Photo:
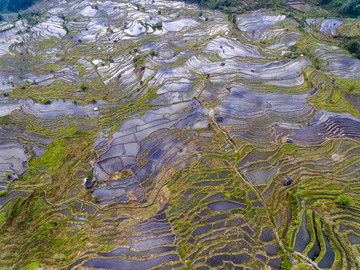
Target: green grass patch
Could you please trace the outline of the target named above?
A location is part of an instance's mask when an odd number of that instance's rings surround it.
[[[23,270],[34,270],[39,268],[40,266],[40,262],[36,261],[37,262],[33,262],[22,268],[20,269]]]
[[[133,62],[135,67],[139,67],[143,65],[147,57],[147,55],[143,55],[139,54],[140,55],[136,55],[133,59]]]
[[[6,212],[2,212],[1,214],[0,212],[0,229],[2,227],[3,223],[7,220],[7,216]]]
[[[75,69],[79,71],[81,77],[82,76],[86,74],[86,69],[84,67],[80,66],[75,66]]]
[[[294,144],[286,143],[288,144],[283,144],[281,147],[281,151],[287,153],[289,153],[293,151],[298,148],[298,146]]]
[[[334,82],[343,90],[352,94],[360,94],[360,86],[358,80],[354,78],[343,78],[345,79],[337,78],[333,78]]]

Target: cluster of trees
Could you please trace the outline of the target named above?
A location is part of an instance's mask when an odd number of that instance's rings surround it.
[[[23,10],[29,7],[38,1],[39,0],[0,0],[0,13],[11,12],[18,12],[19,10]]]
[[[347,0],[342,6],[342,13],[346,15],[355,16],[355,17],[360,16],[360,0]]]
[[[344,47],[352,54],[359,59],[360,59],[360,41],[356,38],[350,38],[344,42]]]
[[[320,0],[320,5],[330,8],[334,8],[341,14],[345,16],[349,16],[354,17],[360,16],[360,0]]]

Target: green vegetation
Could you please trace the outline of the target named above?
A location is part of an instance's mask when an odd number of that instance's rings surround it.
[[[33,26],[39,23],[38,16],[38,14],[25,14],[24,17],[27,21],[29,25]]]
[[[356,17],[360,15],[360,4],[358,0],[321,0],[319,3],[321,6],[331,11],[336,14],[340,14],[344,16]]]
[[[71,32],[70,31],[67,26],[66,23],[63,23],[62,26],[63,28],[66,32],[67,33]]]
[[[136,55],[133,59],[133,62],[135,67],[139,67],[143,65],[147,57],[147,55],[143,55],[139,54],[140,55]]]
[[[295,45],[291,45],[290,48],[289,46],[290,52],[284,55],[285,58],[296,58],[300,57],[301,53],[298,49],[298,47],[295,43]]]
[[[348,206],[352,204],[352,200],[350,196],[346,194],[342,193],[340,194],[339,194],[335,200],[336,203],[342,206]]]
[[[356,57],[360,59],[360,41],[356,38],[350,38],[344,42],[344,47],[352,54]],[[359,10],[360,8],[360,2],[359,4]]]
[[[281,266],[281,270],[288,270],[292,269],[292,262],[290,261],[288,253],[285,253],[283,258],[282,261]]]
[[[232,0],[187,0],[184,2],[194,3],[198,4],[203,7],[213,9],[217,9],[222,11],[228,14],[231,14],[235,9],[239,13],[243,13],[244,11],[248,11],[252,9],[269,8],[275,8],[279,3],[280,5],[281,1],[275,0],[269,1],[259,0],[251,3],[251,5],[247,5],[241,6],[243,5],[239,2]],[[232,21],[232,18],[228,21]]]
[[[22,268],[21,270],[35,270],[39,268],[40,267],[40,263],[37,261],[35,262],[33,262]]]
[[[7,214],[5,212],[1,212],[0,215],[0,228],[1,228],[3,224],[7,219]]]
[[[158,56],[158,52],[156,52],[153,50],[151,50],[149,54],[151,56]]]
[[[353,203],[359,194],[357,186],[359,141],[355,138],[347,139],[346,128],[336,128],[337,121],[321,124],[327,119],[317,114],[320,109],[336,112],[347,112],[359,117],[359,110],[351,98],[360,93],[359,83],[355,77],[341,78],[338,66],[348,67],[352,64],[340,63],[347,51],[331,46],[335,41],[356,56],[359,45],[355,34],[336,37],[316,31],[310,33],[305,22],[309,15],[290,9],[284,12],[287,4],[279,1],[236,2],[232,0],[191,1],[203,6],[221,10],[227,14],[200,8],[176,8],[156,2],[146,7],[151,23],[160,20],[176,24],[179,19],[185,25],[196,19],[196,24],[170,34],[157,35],[151,32],[114,40],[113,31],[129,29],[133,22],[133,17],[120,18],[102,9],[111,23],[96,36],[96,42],[73,40],[83,30],[77,25],[87,25],[91,31],[90,17],[75,14],[59,15],[59,26],[69,32],[68,25],[74,33],[59,37],[42,36],[10,47],[11,55],[0,58],[3,74],[32,74],[53,77],[42,83],[23,82],[15,75],[11,98],[31,98],[46,105],[59,98],[75,103],[79,111],[87,104],[105,101],[100,114],[89,112],[49,117],[33,113],[30,105],[14,110],[8,115],[0,118],[0,140],[21,146],[30,160],[15,187],[9,180],[9,191],[1,191],[2,200],[6,200],[0,214],[0,265],[5,269],[30,269],[38,267],[60,269],[83,267],[83,263],[97,256],[100,252],[129,247],[128,239],[135,239],[147,232],[134,229],[147,224],[157,216],[171,229],[166,235],[174,234],[174,250],[187,269],[205,266],[217,253],[230,255],[248,254],[241,264],[248,268],[264,269],[273,258],[279,261],[282,255],[281,269],[301,269],[305,260],[294,253],[296,241],[300,239],[303,226],[309,231],[310,242],[301,253],[305,256],[319,241],[320,245],[314,257],[319,256],[318,263],[330,247],[324,245],[326,236],[335,254],[333,269],[356,269],[357,245],[349,245],[349,232],[358,230],[357,204]],[[251,9],[272,6],[273,10],[262,10],[250,19],[249,26],[262,16],[288,15],[283,21],[251,31],[240,30],[234,25],[242,12],[241,20],[246,21]],[[84,178],[97,179],[101,168],[108,171],[89,188],[84,186]],[[25,15],[33,23],[48,20],[48,15]],[[103,59],[97,68],[91,68],[93,59]],[[276,255],[268,255],[269,244],[276,248]],[[229,267],[230,259],[212,268]],[[107,189],[109,198],[93,189]],[[160,22],[152,26],[155,31],[163,28]],[[324,135],[312,131],[318,124]],[[133,5],[120,6],[136,13]],[[150,24],[136,20],[149,31]],[[145,252],[134,259],[147,260]],[[287,49],[286,45],[290,40],[297,43]],[[263,232],[272,239],[265,241],[261,236]],[[287,177],[293,180],[288,186],[283,182]],[[212,112],[223,119],[215,122]],[[55,103],[44,111],[56,110]],[[138,152],[136,158],[129,157],[132,151]],[[136,4],[137,9],[145,12],[145,7]],[[265,261],[255,257],[259,253],[263,254]],[[297,260],[297,266],[292,266],[293,257]],[[280,239],[270,236],[276,232]],[[24,32],[32,32],[30,25]],[[173,261],[167,267],[179,264]],[[315,88],[314,95],[307,94]]]
[[[162,28],[162,22],[158,22],[153,25],[152,26],[153,29],[156,30],[161,30]]]
[[[80,90],[83,92],[87,90],[88,90],[88,86],[84,83],[82,83],[80,87]]]
[[[297,145],[296,144],[292,144],[286,143],[287,144],[283,144],[281,147],[281,150],[284,152],[288,153],[293,151],[293,150],[297,149]]]
[[[42,104],[46,104],[46,105],[51,103],[51,99],[49,98],[43,98],[41,101]]]
[[[91,180],[93,177],[93,171],[90,169],[89,168],[86,172],[87,176],[86,178],[89,180]]]

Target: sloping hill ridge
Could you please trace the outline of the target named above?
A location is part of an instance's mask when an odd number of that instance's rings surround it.
[[[226,13],[192,4],[174,1],[113,1],[54,0],[35,5],[36,14],[1,23],[0,42],[0,265],[1,269],[233,269],[359,269],[360,223],[359,195],[360,159],[360,60],[338,45],[338,36],[358,38],[357,19],[305,18],[302,11],[279,9],[261,9]]]

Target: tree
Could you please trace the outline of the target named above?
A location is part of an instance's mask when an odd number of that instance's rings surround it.
[[[347,50],[351,53],[357,53],[360,49],[360,42],[357,40],[353,39],[349,41],[346,45]]]
[[[345,3],[342,7],[342,13],[347,14],[352,16],[356,16],[360,15],[360,0],[349,0],[345,2]]]
[[[339,194],[335,200],[336,203],[342,206],[349,206],[352,202],[351,198],[346,194],[342,193],[340,194]]]

